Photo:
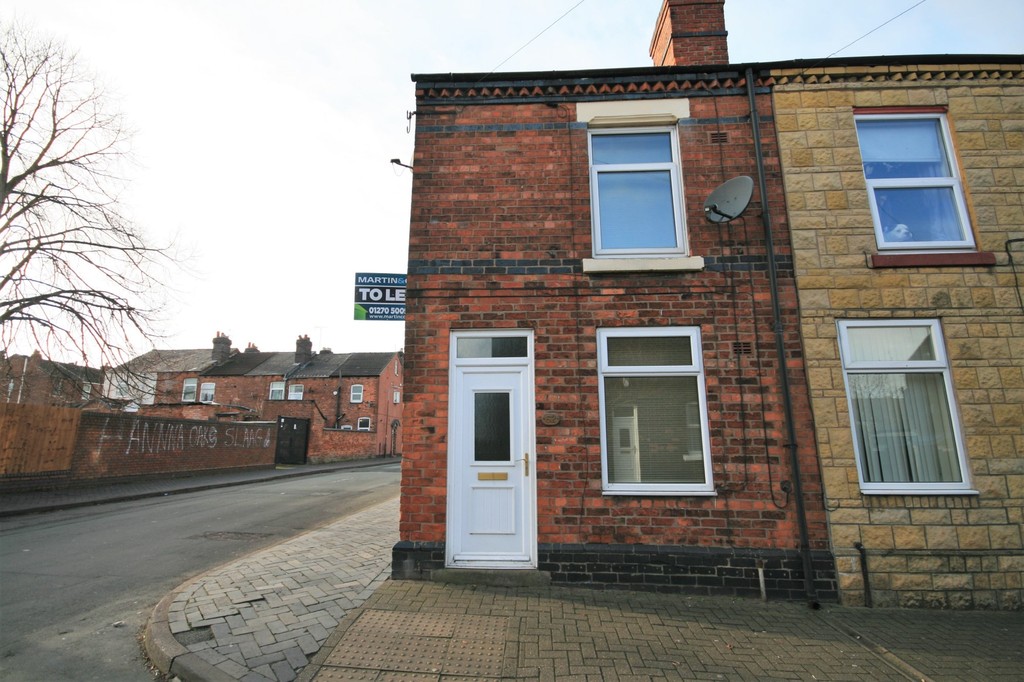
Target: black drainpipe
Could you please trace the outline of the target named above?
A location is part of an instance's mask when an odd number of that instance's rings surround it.
[[[871,608],[873,605],[869,577],[866,548],[859,540],[853,544],[860,555],[860,566],[864,590],[864,602],[866,607]]]
[[[762,202],[762,213],[773,314],[773,323],[786,425],[786,446],[789,451],[793,478],[793,491],[795,499],[800,540],[800,551],[803,567],[805,592],[810,608],[819,608],[813,577],[813,567],[810,553],[809,538],[797,449],[797,440],[794,423],[781,316],[777,287],[777,266],[775,256],[766,182],[757,108],[754,89],[754,77],[752,67],[746,70],[746,80],[751,116],[752,131],[757,168],[759,190]]]

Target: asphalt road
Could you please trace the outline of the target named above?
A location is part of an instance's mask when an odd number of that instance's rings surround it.
[[[71,510],[0,519],[0,679],[23,682],[45,682],[99,680],[106,682],[152,682],[153,674],[148,671],[137,638],[155,603],[190,577],[397,495],[400,474],[397,462],[379,466]]]

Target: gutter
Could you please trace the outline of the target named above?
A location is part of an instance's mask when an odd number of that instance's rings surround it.
[[[773,62],[764,62],[656,67],[652,66],[575,70],[568,70],[472,73],[411,73],[411,80],[418,84],[453,85],[500,84],[523,85],[523,81],[534,81],[538,84],[553,81],[590,81],[603,79],[676,75],[684,79],[709,75],[725,77],[731,74],[749,73],[754,67],[765,70],[784,69],[803,69],[851,66],[884,66],[974,64],[1021,64],[1024,68],[1024,54],[931,54],[927,55],[891,55],[782,60]]]

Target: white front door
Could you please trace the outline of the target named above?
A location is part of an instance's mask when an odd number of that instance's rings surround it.
[[[447,546],[447,565],[452,567],[507,568],[536,567],[535,474],[531,345],[532,338],[524,332],[495,332],[487,334],[472,332],[453,333],[450,409]]]

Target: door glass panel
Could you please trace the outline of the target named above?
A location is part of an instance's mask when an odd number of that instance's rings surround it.
[[[458,338],[457,343],[457,358],[490,358],[513,357],[527,357],[528,339],[524,336],[510,336],[508,337],[474,337]]]
[[[511,431],[510,394],[506,392],[476,392],[474,396],[474,462],[511,462]]]

